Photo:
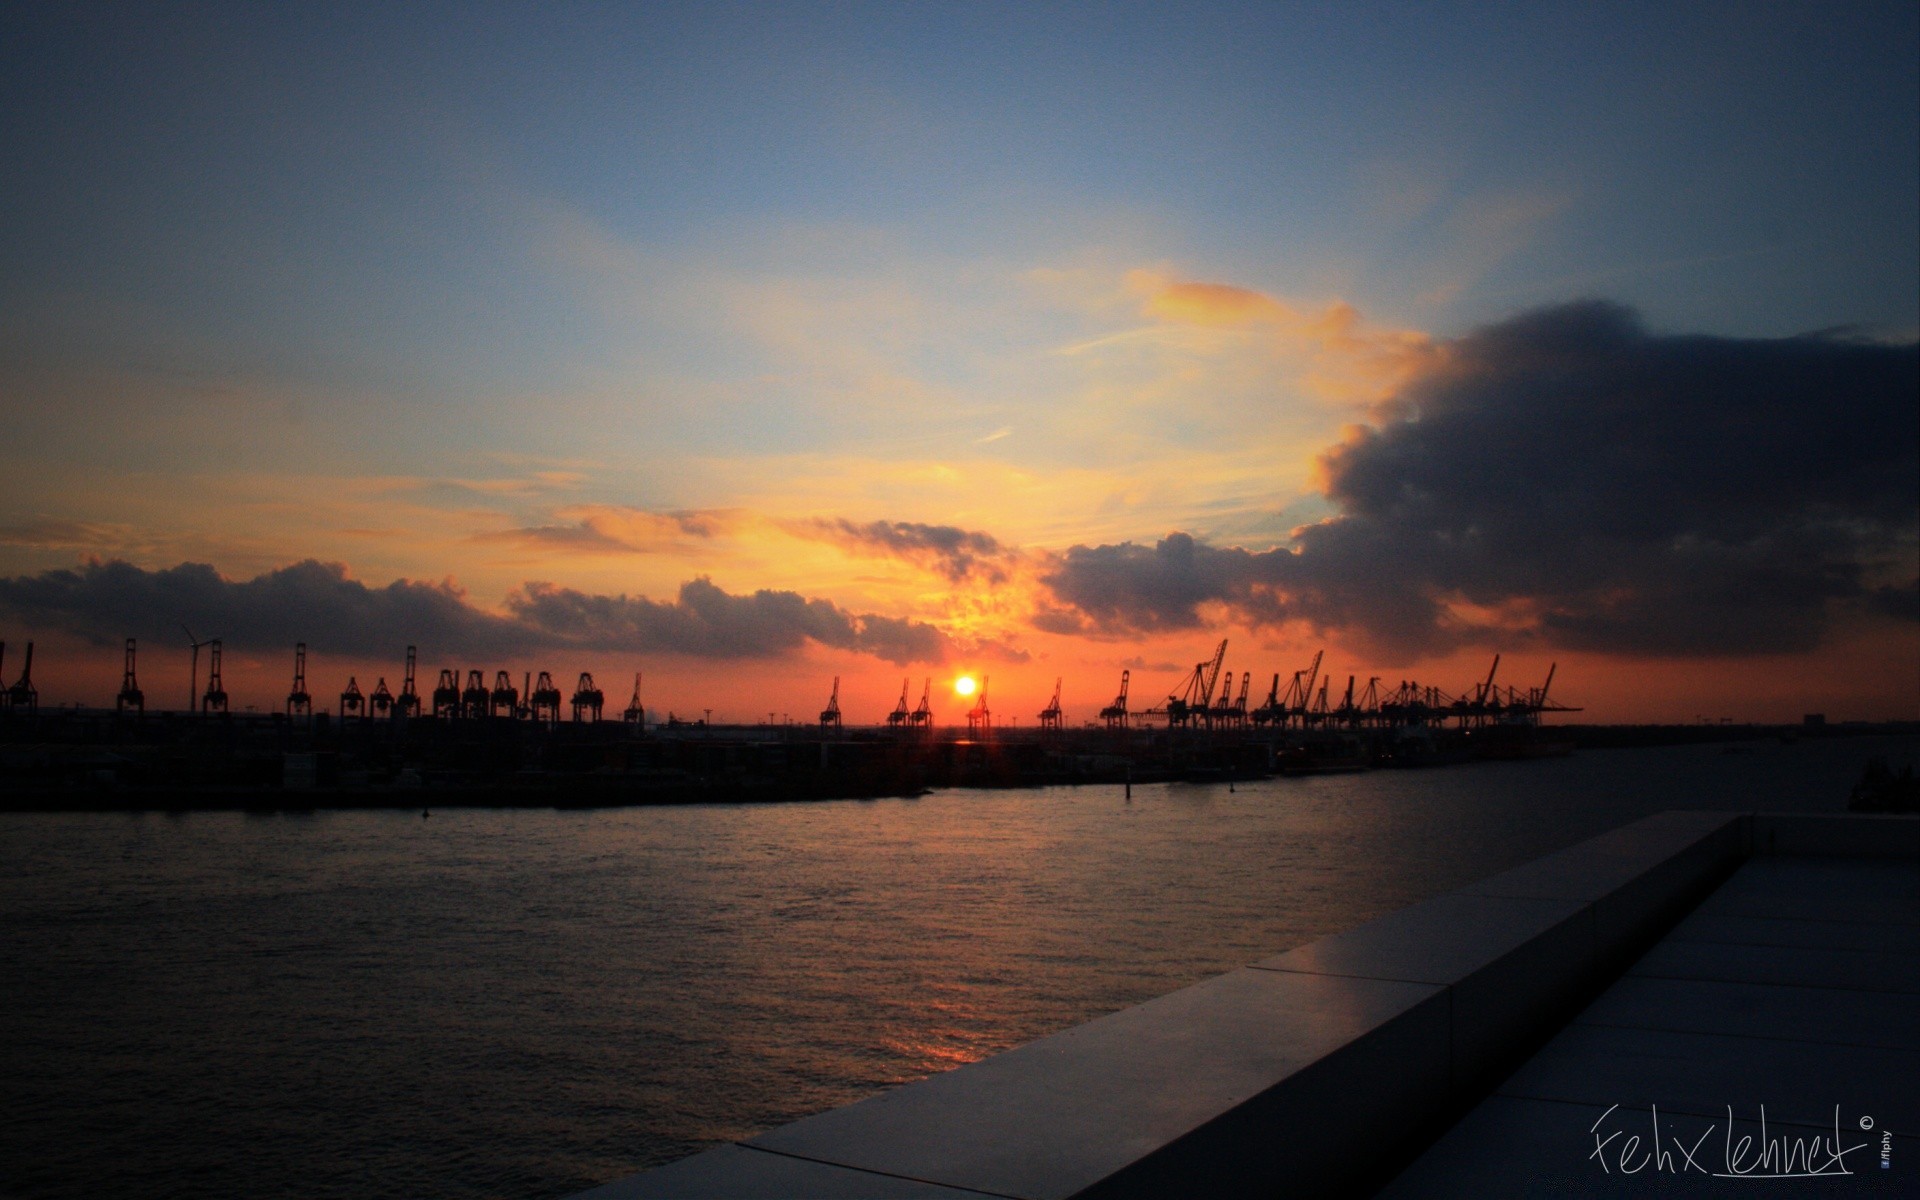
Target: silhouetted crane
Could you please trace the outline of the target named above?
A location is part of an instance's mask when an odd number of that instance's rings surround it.
[[[595,723],[600,721],[604,703],[604,694],[596,687],[590,672],[582,672],[579,677],[576,689],[571,698],[572,719],[576,722],[580,722],[584,711],[590,713],[590,722]]]
[[[1313,695],[1313,690],[1318,677],[1324,654],[1323,650],[1317,652],[1308,669],[1295,673],[1287,691],[1281,701],[1281,721],[1285,721],[1298,718],[1303,727],[1308,723],[1307,719]]]
[[[432,717],[449,719],[458,717],[460,713],[461,698],[458,674],[454,669],[441,668],[432,697]]]
[[[377,717],[389,715],[394,708],[396,701],[382,675],[378,680],[376,688],[370,699],[371,715]]]
[[[1042,730],[1057,733],[1061,730],[1063,719],[1061,699],[1062,678],[1056,677],[1056,686],[1049,704],[1038,716]]]
[[[1128,695],[1130,684],[1130,670],[1123,669],[1119,692],[1113,703],[1103,708],[1099,714],[1108,729],[1127,730],[1129,721],[1128,702]]]
[[[364,719],[366,715],[366,699],[357,682],[357,677],[350,676],[348,684],[339,697],[340,714],[343,721],[350,714],[358,715]]]
[[[136,640],[130,636],[125,643],[125,660],[123,682],[116,698],[116,713],[123,713],[131,707],[139,716],[144,714],[144,694],[137,683],[136,670]]]
[[[403,685],[400,694],[393,698],[393,715],[397,720],[419,715],[421,704],[416,685],[417,647],[410,644],[406,649]]]
[[[976,702],[967,714],[969,732],[984,735],[991,733],[991,716],[987,701],[989,678],[983,677]]]
[[[1261,705],[1250,713],[1250,719],[1256,726],[1283,723],[1285,719],[1285,710],[1279,699],[1279,673],[1275,672],[1268,695]]]
[[[633,691],[629,704],[622,714],[624,722],[644,730],[645,724],[645,712],[641,697],[642,673],[636,672]]]
[[[828,706],[820,714],[820,725],[822,729],[838,732],[843,728],[843,718],[838,695],[840,678],[835,676]]]
[[[484,672],[480,669],[469,669],[465,685],[461,694],[462,716],[475,719],[484,718],[489,714],[490,694],[485,682]]]
[[[536,722],[543,721],[551,726],[557,724],[559,720],[562,695],[549,672],[543,670],[537,677],[529,697],[531,715]]]
[[[221,639],[215,638],[208,641],[210,667],[207,687],[200,699],[201,714],[217,711],[223,717],[229,715],[228,696],[222,682],[222,665],[223,647]]]
[[[511,720],[515,715],[519,697],[519,690],[513,685],[509,671],[502,669],[497,671],[489,699],[488,716],[503,716]]]
[[[908,700],[910,679],[903,679],[902,691],[896,706],[886,717],[886,723],[889,728],[901,728],[909,726],[911,715]]]
[[[1159,711],[1165,715],[1170,726],[1184,726],[1197,716],[1205,720],[1209,715],[1212,699],[1227,645],[1227,640],[1223,638],[1211,660],[1197,663],[1178,691],[1170,694],[1163,709]]]
[[[31,670],[35,643],[28,641],[23,669],[19,678],[7,688],[5,694],[7,706],[10,710],[25,709],[29,715],[37,714],[38,691],[31,679]]]
[[[294,677],[287,699],[287,715],[291,718],[296,715],[304,715],[311,717],[311,697],[307,690],[306,677],[306,643],[300,642],[296,646]]]
[[[931,733],[933,726],[933,716],[930,705],[930,677],[923,684],[923,693],[918,705],[909,717],[909,726]]]
[[[1371,677],[1357,704],[1354,716],[1357,721],[1375,725],[1379,724],[1381,713],[1381,698],[1379,692],[1380,677]]]

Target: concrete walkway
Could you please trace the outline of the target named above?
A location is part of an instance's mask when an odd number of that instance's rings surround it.
[[[1748,861],[1546,1045],[1379,1194],[1385,1200],[1437,1197],[1720,1195],[1739,1196],[1920,1195],[1920,862],[1836,857],[1759,857]]]

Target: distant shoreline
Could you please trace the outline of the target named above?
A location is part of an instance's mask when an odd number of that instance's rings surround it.
[[[929,775],[891,771],[856,774],[844,772],[699,774],[682,771],[562,775],[536,779],[290,786],[285,783],[58,783],[0,778],[0,812],[307,812],[323,810],[424,810],[459,808],[581,809],[678,805],[783,803],[920,796],[934,787],[1016,788],[1079,785],[1110,786],[1178,780],[1213,782],[1269,778],[1286,770],[1253,762],[1245,755],[1195,761],[1185,768],[1165,761],[1093,761],[1055,753],[1053,769]],[[1707,725],[1591,725],[1542,727],[1542,734],[1587,751],[1691,745],[1838,739],[1871,736],[1920,736],[1920,722],[1883,722],[1820,726]],[[1038,748],[1033,731],[996,733],[1008,752]],[[713,738],[752,736],[749,728],[703,731]],[[871,743],[815,740],[816,746],[875,746]],[[15,753],[32,748],[16,739],[4,746]],[[991,742],[946,744],[986,750]],[[1437,769],[1447,763],[1390,769]]]

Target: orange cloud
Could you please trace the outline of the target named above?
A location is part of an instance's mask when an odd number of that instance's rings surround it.
[[[716,510],[660,512],[613,506],[576,506],[555,512],[555,523],[480,532],[470,537],[475,542],[516,546],[541,551],[591,555],[673,553],[694,553],[699,544],[731,530],[740,523],[740,514]]]
[[[1127,273],[1127,288],[1141,297],[1141,314],[1161,323],[1216,329],[1257,328],[1270,332],[1272,349],[1284,357],[1302,361],[1300,383],[1309,393],[1332,403],[1375,405],[1396,393],[1412,377],[1430,365],[1435,348],[1430,336],[1418,331],[1371,327],[1351,304],[1336,300],[1319,309],[1304,308],[1262,292],[1230,284],[1174,280],[1150,271],[1138,270]]]

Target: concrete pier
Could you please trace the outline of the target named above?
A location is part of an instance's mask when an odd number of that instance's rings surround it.
[[[584,1198],[994,1196],[1039,1200],[1065,1197],[1339,1195],[1522,1195],[1617,1186],[1624,1177],[1590,1157],[1590,1125],[1613,1105],[1625,1139],[1632,1113],[1705,1119],[1709,1092],[1736,1107],[1770,1103],[1780,1118],[1805,1123],[1838,1101],[1853,1121],[1870,1116],[1899,1140],[1915,1136],[1911,1079],[1920,1078],[1914,978],[1920,927],[1920,818],[1666,812],[1364,925],[972,1064],[581,1194]],[[1899,1146],[1886,1173],[1859,1151],[1841,1160],[1877,1186],[1914,1178],[1920,1159]]]

